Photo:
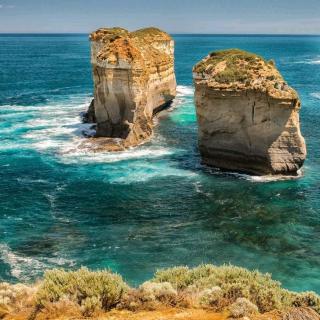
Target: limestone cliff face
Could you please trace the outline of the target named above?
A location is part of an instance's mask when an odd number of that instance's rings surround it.
[[[94,92],[94,117],[97,123],[97,137],[120,138],[124,147],[134,146],[142,142],[152,134],[153,123],[152,118],[155,113],[170,103],[176,94],[176,83],[174,69],[174,42],[168,34],[156,28],[148,28],[132,32],[119,28],[100,29],[90,34],[91,46],[91,60],[93,68]]]
[[[199,131],[199,147],[203,162],[209,165],[225,169],[261,175],[270,174],[295,174],[302,165],[306,157],[306,148],[304,139],[301,134],[299,120],[300,101],[296,91],[289,87],[275,67],[272,61],[268,62],[256,55],[235,49],[212,53],[196,65],[193,70],[195,89],[195,99]]]

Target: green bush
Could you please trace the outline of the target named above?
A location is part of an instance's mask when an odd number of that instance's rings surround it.
[[[216,286],[210,289],[206,289],[202,290],[199,294],[199,302],[201,306],[214,308],[213,309],[216,311],[220,311],[224,305],[224,302],[223,291],[220,287]]]
[[[267,61],[259,55],[238,49],[230,49],[226,50],[216,51],[209,54],[209,55],[194,66],[193,71],[197,73],[208,74],[218,83],[229,84],[237,82],[248,85],[250,81],[258,77],[264,77],[263,73],[259,76],[259,72],[265,68],[270,69],[275,68],[274,60]],[[216,73],[212,73],[216,66],[222,62],[224,63],[224,67]],[[277,78],[282,79],[282,77],[276,74],[268,76],[267,80],[274,80]]]
[[[192,284],[192,278],[191,280],[190,270],[188,267],[180,266],[178,267],[174,267],[169,269],[157,271],[155,275],[154,282],[167,282],[171,283],[174,288],[179,289],[183,289]]]
[[[221,72],[215,76],[215,80],[220,83],[240,82],[245,82],[249,77],[246,71],[240,70],[238,70],[234,68],[229,68]]]
[[[44,280],[37,293],[37,304],[39,307],[43,307],[48,303],[53,303],[66,298],[78,304],[85,315],[91,314],[93,312],[98,309],[108,310],[115,306],[120,302],[123,295],[127,290],[127,286],[120,276],[111,272],[106,270],[93,272],[88,270],[87,268],[82,268],[78,270],[69,272],[58,269],[50,270],[45,273]]]
[[[90,316],[100,310],[107,311],[115,307],[130,310],[153,310],[163,306],[198,307],[196,306],[208,307],[216,311],[220,311],[233,305],[234,315],[239,314],[253,303],[262,313],[274,310],[284,310],[291,307],[310,307],[320,314],[320,298],[315,292],[305,292],[301,293],[291,292],[281,287],[281,283],[272,279],[270,274],[263,274],[257,271],[250,271],[244,268],[228,265],[216,266],[208,264],[192,268],[181,266],[157,271],[153,279],[144,283],[139,288],[129,288],[120,276],[106,270],[93,272],[85,268],[69,272],[58,269],[47,271],[40,285],[25,291],[25,287],[0,284],[0,302],[13,304],[26,299],[25,294],[33,295],[36,291],[36,305],[30,319],[35,319],[38,312],[45,307],[47,312],[57,309],[66,310],[63,306],[70,305],[85,316]]]
[[[168,282],[172,284],[175,289],[184,290],[189,286],[194,286],[201,290],[208,289],[218,286],[223,290],[224,296],[231,304],[239,298],[247,298],[257,306],[260,312],[266,312],[276,309],[280,310],[292,306],[297,306],[302,305],[309,306],[318,312],[320,311],[320,297],[313,293],[297,294],[281,288],[281,283],[272,279],[270,274],[263,274],[257,271],[250,271],[244,268],[227,265],[218,266],[210,265],[201,265],[192,269],[185,267],[176,267],[157,271],[152,281],[157,282]]]
[[[233,304],[228,307],[231,316],[235,318],[241,318],[250,316],[258,312],[258,310],[257,306],[252,303],[252,302],[245,298],[238,298]]]

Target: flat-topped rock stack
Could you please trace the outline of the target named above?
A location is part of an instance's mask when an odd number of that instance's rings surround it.
[[[236,49],[232,49],[212,53],[194,66],[193,73],[195,88],[195,99],[199,131],[199,147],[203,162],[208,165],[234,171],[246,172],[251,174],[264,175],[273,174],[292,175],[296,174],[303,164],[306,157],[306,148],[304,139],[301,134],[299,120],[300,100],[295,90],[289,87],[275,66],[273,61],[266,61],[261,57],[254,54]]]
[[[111,138],[110,150],[116,150],[118,145],[120,150],[127,147],[135,146],[149,138],[153,131],[153,116],[160,110],[169,105],[176,94],[176,82],[174,70],[174,42],[168,34],[156,28],[147,28],[132,32],[119,28],[102,28],[90,34],[91,46],[91,61],[93,69],[94,91],[94,101],[88,111],[85,120],[97,122],[96,137],[104,137]]]

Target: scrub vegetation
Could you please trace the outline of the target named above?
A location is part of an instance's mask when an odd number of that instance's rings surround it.
[[[267,61],[259,55],[238,49],[230,49],[228,50],[215,51],[211,53],[194,67],[193,71],[197,73],[207,74],[212,76],[217,83],[231,83],[238,82],[243,83],[248,82],[256,77],[263,76],[260,71],[262,70],[272,72],[275,66],[274,60]],[[279,74],[275,75],[271,74],[274,79],[279,78],[278,80],[282,80]]]
[[[20,285],[0,284],[0,319],[22,319],[21,314],[28,315],[27,319],[53,319],[60,315],[72,317],[95,317],[105,315],[109,312],[127,312],[158,311],[167,308],[174,308],[190,310],[206,310],[210,312],[220,313],[230,318],[242,318],[248,316],[254,317],[258,315],[276,310],[282,312],[298,307],[309,308],[313,312],[320,313],[320,297],[313,292],[297,293],[282,288],[280,282],[273,280],[270,274],[265,274],[230,265],[217,266],[208,264],[192,268],[182,266],[157,271],[152,279],[135,288],[128,286],[120,275],[113,273],[109,270],[91,271],[86,268],[82,268],[76,271],[67,271],[56,269],[45,272],[43,280],[32,286]]]

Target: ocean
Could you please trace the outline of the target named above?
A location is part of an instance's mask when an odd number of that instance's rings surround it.
[[[80,147],[83,131],[89,130],[89,126],[81,123],[81,114],[89,106],[93,90],[89,57],[90,49],[87,35],[30,35],[0,35],[0,280],[14,282],[33,281],[42,275],[45,269],[56,267],[70,269],[86,266],[93,269],[109,268],[122,274],[129,283],[138,284],[149,278],[156,269],[177,265],[193,266],[202,263],[228,263],[272,273],[287,289],[320,291],[320,156],[319,152],[320,130],[320,36],[256,36],[174,35],[178,93],[171,110],[161,113],[152,141],[131,150],[117,153],[93,153]],[[287,81],[299,92],[302,101],[301,118],[302,131],[308,147],[308,156],[301,178],[292,180],[277,180],[222,172],[202,165],[197,147],[197,127],[193,99],[192,66],[211,51],[227,48],[242,48],[274,60]]]

